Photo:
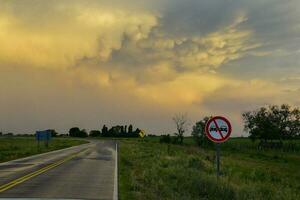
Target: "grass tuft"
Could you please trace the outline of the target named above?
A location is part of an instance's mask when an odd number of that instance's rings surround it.
[[[151,200],[168,199],[172,200],[213,199],[225,199],[223,200],[246,199],[264,200],[267,199],[284,199],[289,200],[296,199],[300,199],[299,188],[300,190],[300,184],[299,180],[300,176],[299,168],[300,164],[300,156],[295,153],[268,151],[258,152],[253,150],[249,151],[236,151],[236,147],[243,146],[249,143],[242,141],[242,146],[236,141],[234,141],[234,148],[230,148],[230,142],[221,152],[221,164],[222,176],[218,179],[216,178],[214,149],[201,149],[195,146],[191,143],[182,146],[169,144],[162,144],[157,141],[146,140],[122,140],[120,143],[120,199],[144,199]]]
[[[4,137],[0,137],[0,162],[3,162],[16,159],[25,157],[37,154],[46,152],[65,148],[85,143],[88,141],[70,139],[62,138],[53,138],[49,144],[48,148],[47,148],[41,143],[40,147],[38,149],[37,143],[33,137],[28,137],[24,138],[20,137],[10,137],[8,138]]]

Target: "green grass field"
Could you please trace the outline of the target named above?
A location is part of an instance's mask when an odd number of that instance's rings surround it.
[[[196,199],[278,199],[292,200],[293,199],[300,199],[300,156],[299,151],[295,152],[285,152],[277,150],[258,151],[250,140],[246,139],[232,139],[221,145],[221,166],[222,176],[218,179],[216,178],[215,163],[214,157],[215,153],[214,149],[201,149],[194,144],[192,138],[186,139],[184,146],[176,145],[160,144],[158,137],[153,138],[120,140],[120,180],[119,184],[120,190],[120,199],[179,199],[181,200]],[[300,141],[296,141],[299,148]]]
[[[52,138],[51,143],[50,141],[49,145],[47,149],[43,144],[43,143],[40,144],[40,148],[37,147],[37,143],[33,137],[23,137],[25,138],[17,137],[0,137],[0,162],[3,162],[11,160],[28,156],[46,152],[65,148],[81,144],[86,143],[86,141],[63,138]]]

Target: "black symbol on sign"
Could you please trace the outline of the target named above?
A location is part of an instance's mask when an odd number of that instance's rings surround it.
[[[227,132],[228,130],[226,126],[221,126],[219,129],[215,127],[209,127],[211,128],[208,130],[212,131],[216,131],[214,132],[221,131]]]

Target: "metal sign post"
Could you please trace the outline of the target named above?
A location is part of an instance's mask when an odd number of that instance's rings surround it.
[[[220,151],[221,151],[220,147],[220,143],[225,142],[229,137],[232,131],[232,128],[230,123],[225,117],[219,116],[215,116],[217,117],[213,117],[207,121],[205,128],[206,136],[212,141],[216,143],[216,161],[217,177],[219,177],[221,173],[220,172]]]
[[[220,143],[216,143],[216,163],[217,173],[217,177],[221,176],[220,175]]]

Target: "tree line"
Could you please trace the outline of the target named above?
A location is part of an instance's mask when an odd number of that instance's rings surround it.
[[[110,128],[108,128],[105,124],[102,128],[100,132],[100,130],[91,130],[89,133],[89,135],[85,129],[81,129],[77,127],[74,127],[69,130],[69,136],[74,137],[89,137],[87,136],[94,137],[139,137],[139,134],[141,130],[138,128],[137,127],[134,131],[133,125],[130,124],[129,126],[125,125],[119,125],[113,126]]]
[[[259,140],[259,146],[263,148],[278,148],[282,147],[284,140],[291,140],[299,138],[300,139],[300,108],[290,106],[286,104],[280,105],[274,105],[264,106],[256,110],[251,111],[247,111],[242,113],[242,117],[244,124],[244,131],[248,133],[250,138],[254,141]],[[174,134],[175,138],[170,136],[169,134],[163,135],[160,139],[161,142],[166,143],[177,143],[182,144],[184,139],[183,135],[187,130],[188,121],[186,114],[178,114],[172,118],[175,124],[177,132]],[[198,145],[204,147],[214,145],[206,136],[205,130],[205,126],[210,117],[207,116],[193,125],[191,134],[195,140]]]
[[[245,132],[249,133],[249,138],[254,141],[259,140],[261,146],[269,147],[276,146],[280,147],[282,145],[282,141],[300,138],[300,111],[298,107],[293,107],[286,104],[274,105],[264,106],[255,110],[242,113],[242,117],[244,124],[244,128]],[[92,130],[88,133],[85,129],[81,129],[77,127],[74,127],[69,130],[69,134],[58,134],[54,129],[50,129],[52,137],[60,136],[83,137],[139,137],[140,128],[134,129],[132,125],[117,125],[110,128],[104,125],[101,130]],[[183,144],[184,135],[188,130],[189,121],[186,114],[177,114],[172,119],[175,125],[177,131],[174,135],[176,136],[171,138],[170,134],[164,135],[161,136],[160,141],[166,143],[170,143]],[[213,144],[206,136],[205,131],[205,124],[211,118],[207,116],[194,124],[191,133],[196,142],[199,146],[209,146]],[[0,131],[0,136],[11,136],[14,134],[10,133],[4,134]]]
[[[78,127],[74,127],[70,128],[68,134],[60,134],[54,129],[49,129],[46,131],[50,131],[52,137],[65,137],[63,136],[78,137],[82,138],[89,137],[129,137],[127,138],[134,137],[140,137],[139,132],[142,131],[138,128],[134,128],[132,124],[128,125],[119,125],[113,126],[109,128],[105,125],[104,124],[101,130],[92,130],[88,133],[85,129],[81,129]],[[36,135],[34,134],[22,134],[4,133],[0,132],[0,137],[2,136],[7,137],[14,136],[31,137]]]
[[[296,138],[300,136],[300,112],[299,108],[293,108],[288,105],[284,104],[280,106],[274,105],[265,107],[261,107],[260,109],[253,111],[248,111],[243,113],[242,115],[244,122],[244,127],[245,131],[249,132],[249,136],[253,141],[258,139],[262,141],[275,140],[279,140],[279,141]]]

